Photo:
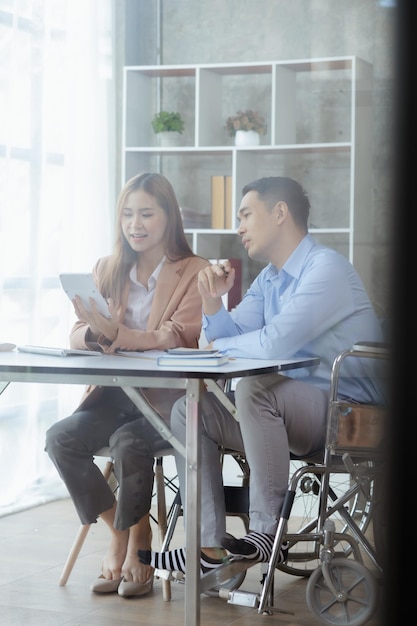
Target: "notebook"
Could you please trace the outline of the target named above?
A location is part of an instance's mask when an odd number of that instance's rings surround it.
[[[167,350],[164,355],[158,357],[157,362],[158,365],[167,366],[192,366],[196,367],[201,366],[217,366],[225,364],[229,361],[228,357],[222,354],[218,350],[177,348],[175,349]]]
[[[79,350],[77,349],[70,349],[55,347],[51,347],[32,345],[19,345],[16,349],[20,352],[32,353],[53,356],[101,356],[103,353],[99,351]]]

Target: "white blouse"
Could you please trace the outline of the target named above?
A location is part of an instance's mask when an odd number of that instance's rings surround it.
[[[129,276],[130,280],[130,286],[128,300],[124,322],[128,328],[140,330],[146,330],[156,287],[158,277],[166,258],[165,255],[148,280],[147,288],[136,279],[136,264],[131,268]]]

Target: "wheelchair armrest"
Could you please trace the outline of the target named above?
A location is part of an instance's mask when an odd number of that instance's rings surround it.
[[[352,349],[359,352],[368,352],[377,354],[383,356],[388,356],[390,351],[390,346],[387,342],[365,341],[358,341],[353,345]]]

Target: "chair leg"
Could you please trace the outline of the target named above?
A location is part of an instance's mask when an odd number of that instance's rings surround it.
[[[90,525],[81,525],[78,531],[65,563],[59,581],[59,586],[64,586],[68,580],[78,556],[90,529]]]
[[[158,526],[161,543],[163,544],[167,530],[167,515],[165,491],[165,484],[163,470],[163,458],[159,456],[156,460],[155,475],[157,502],[157,510]],[[164,601],[171,601],[171,588],[170,581],[162,578],[163,597]]]
[[[87,536],[91,525],[81,525],[78,531],[63,568],[59,581],[59,586],[65,586],[71,573],[78,556]],[[109,481],[113,470],[113,463],[110,459],[104,467],[103,474],[107,482]]]

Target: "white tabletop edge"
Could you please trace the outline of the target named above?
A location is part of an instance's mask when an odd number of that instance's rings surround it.
[[[256,370],[281,371],[302,367],[310,367],[319,363],[319,359],[314,357],[310,358],[278,359],[259,359],[231,358],[228,363],[218,366],[194,366],[174,367],[157,365],[156,359],[164,352],[158,351],[117,355],[104,354],[100,356],[51,356],[11,351],[0,353],[0,380],[9,379],[10,374],[12,378],[13,370],[22,372],[27,368],[33,371],[47,371],[52,368],[56,373],[60,371],[70,372],[81,369],[88,373],[102,374],[115,372],[119,375],[137,373],[137,375],[145,374],[154,375],[161,373],[174,377],[180,377],[187,373],[204,374],[215,376],[223,374],[230,375]]]

